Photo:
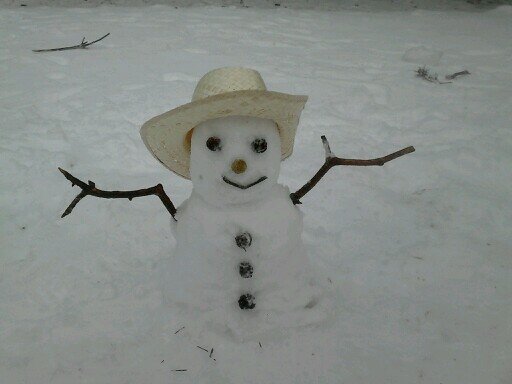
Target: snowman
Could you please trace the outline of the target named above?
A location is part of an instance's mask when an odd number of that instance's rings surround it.
[[[191,195],[179,208],[171,224],[177,241],[177,246],[163,270],[164,295],[168,304],[178,304],[189,310],[196,309],[216,327],[226,323],[232,332],[246,334],[280,325],[296,324],[324,317],[315,308],[326,294],[310,267],[301,238],[302,226],[302,215],[290,198],[290,190],[277,183],[281,161],[291,154],[300,114],[307,100],[307,96],[297,96],[268,91],[260,74],[253,70],[242,68],[222,68],[211,71],[200,80],[195,90],[191,103],[155,117],[142,126],[141,135],[147,147],[160,162],[179,175],[191,179],[193,187]]]
[[[332,155],[327,140],[323,137],[327,160],[314,177],[294,194],[277,182],[281,161],[291,155],[300,115],[308,96],[292,95],[267,90],[261,75],[255,70],[244,68],[220,68],[207,73],[197,84],[191,102],[152,118],[141,127],[141,136],[148,149],[159,162],[178,175],[192,181],[193,188],[190,197],[176,209],[160,185],[140,191],[105,191],[97,189],[93,183],[86,184],[61,169],[67,178],[83,189],[67,210],[67,215],[84,195],[111,198],[130,198],[153,194],[158,195],[172,216],[171,225],[177,245],[161,265],[163,292],[166,303],[187,312],[188,319],[199,319],[212,328],[245,337],[278,328],[282,329],[325,321],[333,313],[325,278],[320,277],[309,261],[302,239],[302,215],[298,207],[300,200],[330,168],[336,165],[380,165],[415,149],[411,147],[379,159],[365,160],[341,159]]]

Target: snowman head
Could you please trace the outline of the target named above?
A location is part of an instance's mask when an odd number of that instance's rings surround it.
[[[281,153],[281,141],[276,123],[271,120],[253,117],[231,116],[206,121],[194,128],[191,141],[190,174],[194,189],[205,201],[218,206],[226,205],[241,204],[264,199],[276,184],[280,169]]]

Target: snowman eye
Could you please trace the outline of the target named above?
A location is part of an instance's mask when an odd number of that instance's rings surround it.
[[[251,144],[251,146],[254,152],[258,153],[262,153],[266,151],[267,149],[267,143],[265,139],[261,138],[256,138]]]
[[[207,148],[212,151],[220,151],[222,147],[221,146],[221,142],[220,138],[214,136],[207,138],[206,144]]]

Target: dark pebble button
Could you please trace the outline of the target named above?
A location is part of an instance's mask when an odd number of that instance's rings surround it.
[[[238,301],[239,306],[242,310],[255,308],[255,298],[253,295],[249,294],[243,294],[245,295],[241,295]]]
[[[235,239],[236,245],[240,248],[244,249],[245,252],[246,248],[250,246],[252,242],[252,238],[251,236],[247,231],[236,236]]]
[[[248,262],[244,262],[246,261],[239,263],[239,272],[241,277],[246,278],[251,278],[253,275],[253,269],[252,265]]]

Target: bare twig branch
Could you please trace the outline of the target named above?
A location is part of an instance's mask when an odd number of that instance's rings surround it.
[[[289,195],[294,204],[301,204],[300,199],[314,187],[320,180],[332,167],[340,165],[351,166],[381,166],[390,161],[407,154],[415,151],[415,147],[411,146],[407,147],[395,152],[382,157],[371,159],[346,159],[337,157],[332,154],[327,138],[324,136],[321,137],[325,150],[326,148],[326,158],[324,163],[314,176],[303,186],[299,190]]]
[[[437,73],[433,74],[431,74],[429,70],[424,66],[425,67],[419,67],[415,72],[417,77],[419,77],[431,82],[439,84],[443,84],[452,83],[450,82],[443,82],[438,79],[438,77]]]
[[[462,70],[464,71],[457,72],[450,75],[446,75],[445,78],[445,79],[450,80],[452,80],[459,76],[468,75],[470,74],[470,72],[466,70]]]
[[[34,52],[44,52],[61,51],[75,49],[84,49],[91,45],[96,43],[102,40],[111,34],[107,32],[107,34],[98,39],[91,42],[86,42],[85,37],[83,38],[81,43],[77,45],[64,47],[57,48],[45,49],[31,50]]]
[[[78,185],[82,190],[65,210],[61,217],[64,217],[71,213],[74,208],[82,198],[88,195],[97,197],[110,199],[117,198],[126,198],[131,201],[133,198],[152,195],[158,196],[173,218],[176,221],[175,215],[177,211],[174,205],[165,192],[161,183],[149,188],[137,190],[125,191],[106,191],[95,188],[95,182],[89,181],[86,183],[72,175],[59,167],[59,171],[72,183],[72,186]]]
[[[330,146],[328,141],[324,135],[321,136],[321,137],[323,144],[325,152],[325,156],[326,158],[330,158],[333,157],[332,150],[331,152]]]
[[[208,353],[209,353],[209,358],[210,358],[214,361],[218,361],[211,355],[213,355],[214,349],[215,348],[211,348],[211,350],[209,350],[205,348],[198,345],[196,346],[199,350],[200,349]]]

